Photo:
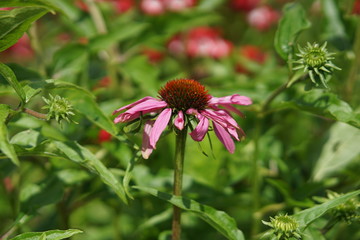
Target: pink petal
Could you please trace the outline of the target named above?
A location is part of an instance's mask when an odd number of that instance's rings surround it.
[[[126,110],[129,109],[138,104],[148,100],[151,99],[156,100],[155,98],[148,96],[146,97],[145,97],[135,102],[128,105],[122,107],[114,111],[113,114],[117,114],[116,113],[126,109]]]
[[[162,133],[168,124],[172,114],[172,110],[170,108],[166,108],[160,113],[155,122],[150,134],[150,143],[151,147],[156,148],[156,144],[160,137]]]
[[[213,124],[214,130],[216,135],[226,148],[230,153],[234,153],[235,149],[235,145],[234,142],[231,137],[229,133],[220,125],[215,122],[213,122]]]
[[[222,126],[226,128],[232,127],[236,128],[240,128],[239,127],[235,120],[227,113],[223,110],[214,111],[214,110],[209,109],[205,109],[200,112],[200,114],[216,122]]]
[[[209,101],[208,105],[210,106],[214,105],[214,106],[230,104],[243,105],[248,105],[252,104],[252,100],[248,97],[244,96],[240,96],[239,94],[234,94],[232,95],[218,98],[216,97],[212,97]]]
[[[130,121],[139,117],[141,113],[146,114],[152,112],[158,112],[168,105],[167,104],[167,103],[163,101],[161,101],[157,99],[149,99],[147,100],[142,102],[136,105],[129,109],[125,112],[116,117],[114,121],[115,123],[122,122],[126,122]]]
[[[148,159],[153,150],[153,149],[150,144],[150,133],[153,127],[155,121],[151,120],[148,120],[144,125],[143,137],[142,142],[141,152],[144,159]]]
[[[198,117],[200,121],[199,122],[197,126],[190,134],[193,140],[198,141],[202,141],[204,137],[208,130],[209,124],[209,122],[207,118],[201,115],[198,116]]]
[[[176,127],[180,130],[182,130],[184,127],[184,115],[182,111],[179,111],[178,115],[177,116],[174,121],[174,123],[175,127]]]

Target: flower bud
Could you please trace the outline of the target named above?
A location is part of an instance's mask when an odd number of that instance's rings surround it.
[[[43,108],[44,109],[48,109],[47,118],[47,120],[54,119],[55,119],[59,124],[61,120],[65,120],[70,123],[70,122],[77,123],[69,118],[73,115],[76,115],[72,112],[73,108],[71,104],[68,100],[57,95],[54,97],[50,94],[49,93],[50,98],[49,99],[43,98],[46,104]]]

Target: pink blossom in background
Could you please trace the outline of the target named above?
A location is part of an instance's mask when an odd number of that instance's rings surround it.
[[[230,3],[230,7],[234,10],[239,11],[248,12],[253,9],[259,4],[260,0],[231,0]]]
[[[168,43],[168,48],[170,52],[177,55],[181,54],[185,54],[191,57],[206,57],[219,58],[228,56],[231,52],[233,47],[231,42],[227,40],[223,39],[219,32],[215,29],[208,27],[197,27],[181,35],[179,34],[175,35]]]
[[[2,7],[4,8],[0,8],[0,10],[5,11],[13,9],[12,7]]]
[[[247,18],[249,25],[261,31],[263,31],[267,30],[272,26],[277,23],[280,17],[280,15],[277,11],[272,8],[268,6],[263,6],[254,9],[248,13]]]
[[[164,0],[141,0],[140,4],[140,8],[145,14],[149,15],[153,15],[153,16],[157,15],[161,15],[166,12],[166,8],[164,2]]]
[[[115,110],[113,114],[119,114],[114,121],[116,123],[126,123],[140,118],[140,116],[149,115],[154,117],[146,121],[144,126],[142,146],[142,155],[144,159],[147,159],[156,147],[156,145],[162,133],[169,125],[174,127],[179,130],[186,128],[191,121],[196,121],[196,126],[189,134],[194,141],[202,141],[209,130],[209,126],[211,122],[216,135],[230,153],[234,153],[235,149],[234,140],[239,141],[246,135],[231,115],[231,112],[243,117],[243,113],[237,109],[232,105],[249,105],[253,103],[250,98],[236,94],[219,98],[211,96],[202,84],[192,79],[178,79],[167,82],[166,85],[159,90],[159,98],[145,97],[135,102]]]
[[[196,4],[196,0],[164,0],[166,8],[167,9],[170,11],[179,12],[187,9],[192,7]]]

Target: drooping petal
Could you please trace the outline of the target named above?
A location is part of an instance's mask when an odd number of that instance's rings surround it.
[[[141,152],[144,159],[148,159],[153,150],[153,149],[150,144],[150,134],[153,127],[155,121],[153,120],[149,120],[145,122],[144,127],[142,142]]]
[[[162,133],[168,124],[171,117],[172,111],[170,108],[166,108],[160,113],[155,122],[151,131],[150,136],[150,143],[151,147],[156,148],[156,144],[160,137]]]
[[[182,111],[179,111],[178,114],[175,119],[174,122],[175,127],[176,127],[180,130],[182,130],[184,127],[184,115]]]
[[[238,124],[236,122],[226,111],[221,110],[215,111],[210,109],[200,110],[200,114],[216,122],[225,128],[233,127],[234,128],[239,128]]]
[[[240,94],[233,94],[233,95],[217,98],[218,97],[213,97],[210,99],[208,104],[210,107],[214,105],[214,106],[231,104],[242,105],[248,105],[252,104],[252,100],[248,97],[239,95]]]
[[[146,97],[145,97],[135,102],[122,107],[118,109],[113,112],[113,115],[116,114],[116,113],[126,109],[126,110],[132,108],[132,107],[150,99],[156,100],[155,98],[148,96]]]
[[[209,120],[205,117],[199,114],[198,119],[199,117],[199,121],[200,120],[197,126],[190,134],[193,140],[198,141],[202,141],[204,137],[208,130],[209,124]]]
[[[222,126],[215,122],[213,122],[213,124],[214,130],[216,135],[226,148],[230,153],[234,153],[235,149],[235,145],[233,140],[230,135]]]
[[[127,122],[137,118],[142,114],[146,114],[152,112],[158,112],[168,105],[167,104],[167,103],[163,101],[161,101],[157,99],[148,99],[148,100],[138,103],[140,104],[134,105],[129,109],[125,112],[116,117],[114,121],[115,123],[122,122]]]
[[[199,114],[197,110],[193,108],[191,108],[187,110],[186,113],[187,114],[191,115],[195,115]]]

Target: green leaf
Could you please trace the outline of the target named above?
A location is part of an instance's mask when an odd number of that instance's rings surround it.
[[[11,144],[15,144],[23,147],[24,148],[33,148],[37,146],[44,140],[45,140],[40,134],[40,132],[32,129],[29,129],[18,133],[11,138],[10,142]]]
[[[42,7],[48,9],[49,11],[53,11],[55,10],[60,12],[63,11],[48,1],[44,0],[30,0],[32,1],[26,0],[1,0],[0,3],[0,7]]]
[[[313,173],[313,180],[319,181],[323,179],[327,176],[333,173],[338,172],[344,169],[350,162],[358,157],[360,153],[359,142],[360,144],[360,130],[346,124],[340,123],[336,123],[331,127],[330,132],[328,139],[323,148],[320,156],[314,168]]]
[[[35,213],[37,209],[47,205],[57,203],[62,199],[64,191],[64,187],[61,181],[59,181],[55,176],[51,176],[46,179],[40,183],[36,184],[31,184],[27,185],[21,189],[20,197],[21,201],[21,208],[22,212],[27,213]]]
[[[14,73],[9,67],[2,63],[0,63],[0,73],[5,79],[13,88],[16,92],[20,98],[22,103],[25,103],[26,101],[26,95],[23,89],[19,83]],[[1,39],[0,41],[1,43]]]
[[[245,239],[243,233],[237,228],[235,220],[228,215],[224,211],[219,211],[211,207],[204,205],[200,204],[193,200],[188,199],[162,192],[152,188],[133,186],[135,188],[148,193],[163,200],[167,201],[180,208],[186,210],[195,214],[211,225],[214,228],[228,239],[233,240],[241,240]]]
[[[129,38],[132,38],[144,31],[144,30],[148,24],[142,23],[131,24],[127,23],[129,24],[125,24],[118,28],[114,29],[108,33],[107,34],[99,35],[91,39],[90,38],[89,46],[91,51],[96,52],[100,50],[107,49],[111,46],[118,43],[119,42]]]
[[[47,13],[48,11],[47,9],[40,7],[24,7],[20,8],[16,8],[12,10],[5,11],[1,11],[0,16],[0,23],[1,21],[0,30],[0,52],[3,51],[16,43],[28,29],[32,23]]]
[[[292,216],[300,223],[300,228],[304,229],[308,227],[308,225],[324,214],[329,210],[339,205],[360,194],[360,190],[358,190],[343,195],[339,197],[335,198],[324,203],[304,210],[299,212]]]
[[[360,114],[354,112],[348,103],[339,99],[335,94],[321,90],[313,90],[304,94],[300,97],[290,102],[283,103],[281,107],[290,107],[298,109],[338,121],[347,123],[355,127],[360,128]]]
[[[310,22],[306,19],[306,15],[304,9],[300,4],[296,3],[289,3],[284,6],[283,11],[283,15],[280,20],[278,28],[276,32],[274,42],[277,53],[285,60],[289,60],[289,55],[293,53],[293,48],[296,40],[300,32],[310,27]]]
[[[149,62],[145,56],[141,56],[139,57],[135,57],[130,59],[122,64],[120,70],[125,74],[129,76],[133,81],[137,83],[142,90],[150,95],[156,95],[158,86],[157,81],[160,70],[157,68],[149,64]]]
[[[11,239],[12,240],[40,240],[44,233],[46,236],[46,240],[59,240],[68,238],[76,234],[82,233],[83,231],[75,229],[70,229],[66,230],[53,230],[42,232],[29,232],[21,234]]]
[[[8,132],[7,127],[5,123],[6,119],[10,112],[10,108],[9,106],[4,104],[0,104],[0,150],[8,157],[9,157],[14,164],[19,166],[20,164],[19,160],[17,156],[14,148],[10,143],[8,139]]]
[[[52,74],[54,78],[59,79],[65,80],[69,82],[74,82],[78,79],[78,74],[84,71],[84,66],[86,66],[88,62],[89,54],[87,47],[81,44],[67,44],[66,46],[60,49],[54,54],[53,61],[53,72]]]
[[[102,181],[112,189],[119,197],[125,204],[127,201],[123,187],[119,182],[117,178],[112,174],[110,170],[105,167],[102,162],[95,157],[89,150],[75,142],[68,142],[52,141],[61,153],[62,152],[66,158],[81,165],[98,175]]]

